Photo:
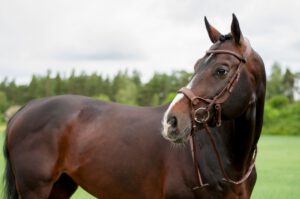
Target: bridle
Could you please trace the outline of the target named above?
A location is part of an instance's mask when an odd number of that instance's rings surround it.
[[[210,50],[206,52],[208,53],[206,54],[227,54],[231,55],[235,57],[240,61],[238,66],[236,70],[227,83],[223,89],[211,99],[209,98],[204,98],[200,96],[196,96],[189,88],[185,87],[181,88],[178,92],[183,94],[190,100],[192,109],[191,113],[193,120],[193,125],[194,127],[196,123],[201,124],[207,123],[211,116],[210,117],[210,112],[214,105],[215,110],[216,110],[215,114],[216,118],[216,126],[220,126],[221,124],[221,104],[222,104],[227,100],[234,88],[240,77],[240,70],[242,63],[246,63],[246,59],[238,54],[232,51],[226,50]],[[201,101],[207,104],[207,106],[205,107],[201,107],[200,101],[201,103]]]
[[[239,60],[239,64],[233,74],[229,79],[222,90],[213,97],[211,98],[204,98],[200,96],[195,95],[192,90],[186,87],[181,88],[178,92],[184,94],[189,100],[191,104],[192,129],[190,142],[192,155],[196,176],[197,176],[198,186],[194,187],[193,191],[208,185],[203,182],[199,166],[196,158],[197,154],[195,140],[194,136],[198,126],[202,125],[206,130],[213,149],[218,161],[219,166],[223,176],[223,180],[230,183],[237,185],[242,183],[247,180],[251,173],[255,165],[255,161],[257,152],[257,148],[255,145],[253,156],[249,167],[247,172],[243,176],[240,180],[232,180],[228,175],[224,168],[220,153],[217,148],[215,140],[207,123],[214,117],[215,118],[216,126],[221,126],[221,122],[222,104],[228,99],[240,77],[241,70],[241,66],[247,62],[246,58],[247,54],[247,50],[241,57],[241,55],[229,50],[209,50],[206,54],[227,54],[231,55],[235,57]],[[215,112],[213,116],[210,114],[213,108]],[[206,106],[202,106],[203,103],[199,103],[203,101]]]

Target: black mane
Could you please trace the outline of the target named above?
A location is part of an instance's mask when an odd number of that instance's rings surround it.
[[[224,35],[220,35],[219,37],[219,41],[224,42],[227,40],[231,40],[232,39],[232,35],[231,34],[228,34]]]

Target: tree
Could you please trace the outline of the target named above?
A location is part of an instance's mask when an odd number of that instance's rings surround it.
[[[6,88],[6,94],[8,101],[10,101],[12,103],[18,103],[15,101],[20,100],[22,99],[17,99],[21,97],[18,94],[19,89],[18,88],[16,84],[15,85],[15,80],[11,80],[13,81],[9,82]]]
[[[54,86],[52,82],[51,75],[51,70],[47,70],[47,74],[45,80],[45,96],[53,96],[54,94]]]
[[[29,99],[27,100],[33,99],[38,97],[42,97],[43,95],[42,91],[40,89],[42,85],[39,83],[38,76],[37,78],[34,74],[31,79],[31,81],[28,87],[28,91]]]
[[[111,99],[114,101],[126,104],[135,105],[137,104],[137,96],[138,90],[137,86],[134,81],[130,75],[128,75],[128,71],[121,72],[121,70],[115,77],[113,80],[112,85],[112,95]]]
[[[287,67],[285,74],[283,76],[283,81],[282,79],[284,93],[283,93],[287,98],[288,96],[289,101],[292,102],[294,101],[294,92],[296,91],[295,86],[295,76]]]
[[[281,95],[285,96],[289,99],[289,103],[294,101],[294,94],[297,90],[296,83],[295,83],[297,79],[297,75],[293,73],[287,68],[284,74],[282,72],[281,67],[279,63],[274,63],[272,67],[271,74],[267,83],[267,91],[266,96],[267,94],[267,99],[271,99],[273,95],[274,96],[278,96]]]
[[[1,113],[3,114],[8,106],[9,104],[8,105],[8,100],[6,94],[2,91],[0,91],[0,115]]]
[[[54,91],[55,95],[59,95],[64,93],[63,82],[63,81],[59,73],[57,73],[55,78],[54,81],[55,85],[54,87]]]
[[[136,97],[137,95],[137,87],[134,83],[134,82],[128,79],[123,79],[123,84],[122,88],[120,88],[117,92],[115,96],[116,101],[120,103],[131,105],[136,105],[137,103]]]
[[[267,83],[267,91],[266,96],[267,94],[267,99],[269,99],[273,96],[278,95],[282,95],[284,90],[283,87],[282,82],[282,78],[281,65],[280,67],[279,63],[275,62],[272,67],[271,71],[271,75]]]
[[[171,79],[169,75],[165,74],[161,74],[155,73],[151,80],[150,81],[144,85],[140,92],[139,99],[138,97],[139,104],[144,105],[157,105],[162,103],[168,94],[172,87],[170,82]]]

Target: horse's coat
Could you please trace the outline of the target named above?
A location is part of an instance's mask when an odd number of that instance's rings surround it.
[[[176,145],[164,139],[161,133],[170,140],[177,136],[182,136],[181,126],[190,126],[188,100],[181,94],[174,103],[156,107],[135,107],[99,101],[86,97],[70,95],[51,97],[30,102],[19,111],[9,122],[4,149],[6,160],[6,191],[8,199],[44,199],[51,198],[60,199],[69,198],[76,189],[78,185],[96,197],[103,199],[166,199],[233,198],[249,198],[255,183],[256,175],[255,169],[246,181],[239,185],[233,185],[222,180],[222,176],[207,136],[201,128],[195,135],[197,146],[198,162],[204,181],[210,185],[196,191],[191,189],[198,185],[193,164],[192,156],[189,144]],[[262,123],[265,88],[265,78],[263,62],[255,51],[251,50],[245,67],[233,93],[223,107],[222,126],[211,128],[226,171],[234,179],[240,178],[247,168],[253,149],[259,139]],[[206,71],[221,59],[223,64],[233,65],[237,64],[229,54],[205,57],[204,69],[201,61],[196,63],[196,71],[192,82],[188,87],[196,92],[209,95],[217,84],[210,85],[211,80]],[[219,35],[215,28],[208,28],[209,35],[214,44],[213,49],[224,48],[237,52],[244,49],[244,42],[236,46],[238,31],[232,31],[231,38],[220,41],[216,39]],[[174,124],[167,123],[171,113],[177,117],[176,131],[169,130]],[[181,141],[189,137],[189,132],[184,133]],[[176,133],[173,138],[169,133]],[[200,80],[204,87],[198,84]],[[205,72],[197,74],[199,70]]]

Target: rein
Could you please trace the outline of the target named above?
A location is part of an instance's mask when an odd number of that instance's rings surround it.
[[[197,96],[193,93],[191,89],[185,87],[181,88],[178,92],[184,94],[188,98],[191,104],[192,129],[190,143],[195,172],[197,177],[198,185],[192,189],[195,190],[210,185],[204,183],[201,174],[199,166],[197,160],[197,153],[194,135],[197,128],[197,124],[202,125],[205,129],[209,137],[210,142],[217,159],[219,166],[223,176],[222,180],[233,184],[238,185],[242,183],[247,180],[251,173],[255,165],[255,161],[257,153],[257,147],[254,148],[254,154],[251,161],[250,165],[247,171],[240,180],[232,180],[226,172],[219,152],[216,145],[216,142],[208,125],[208,121],[214,116],[216,121],[216,126],[221,126],[221,122],[222,104],[228,99],[240,77],[240,69],[242,64],[246,63],[246,59],[242,56],[232,51],[226,50],[209,50],[206,54],[228,54],[233,56],[237,58],[240,62],[236,70],[229,80],[226,84],[224,88],[212,98],[205,98]],[[214,107],[215,113],[212,117],[210,113]],[[201,101],[208,105],[206,106],[201,106]]]

